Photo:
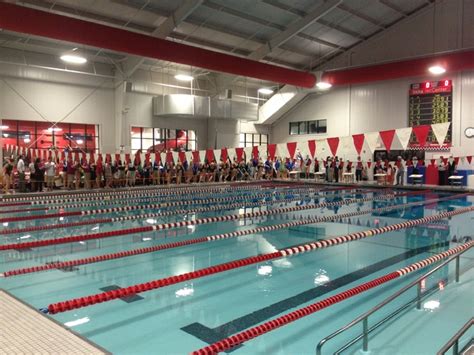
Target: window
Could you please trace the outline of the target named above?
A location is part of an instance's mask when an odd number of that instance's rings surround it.
[[[290,122],[289,127],[289,135],[315,134],[323,134],[327,132],[327,120],[314,120],[312,121]]]
[[[131,151],[133,155],[138,150],[153,152],[160,152],[168,150],[179,151],[191,151],[197,149],[197,138],[195,132],[191,130],[169,129],[156,128],[136,127],[132,127],[131,132]]]
[[[93,125],[69,123],[57,123],[52,130],[53,124],[46,122],[7,120],[2,120],[2,125],[7,126],[2,132],[4,140],[4,144],[8,144],[35,149],[49,149],[53,146],[60,150],[67,148],[73,151],[86,152],[98,151],[99,140],[98,125]]]
[[[250,147],[263,145],[267,145],[268,143],[268,135],[264,134],[241,133],[240,136],[239,143],[239,147]]]

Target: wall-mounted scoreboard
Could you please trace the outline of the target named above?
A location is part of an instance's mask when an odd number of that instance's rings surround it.
[[[442,80],[413,84],[411,84],[409,92],[409,126],[428,125],[438,123],[452,122],[452,108],[453,104],[452,95],[452,80]],[[427,145],[438,145],[433,133],[429,133]],[[451,125],[444,143],[451,144],[452,128]],[[413,134],[410,141],[410,146],[416,146],[416,139]]]

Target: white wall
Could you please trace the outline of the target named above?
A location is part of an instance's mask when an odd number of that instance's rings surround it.
[[[408,92],[410,84],[434,79],[429,76],[380,82],[361,85],[355,85],[337,88],[325,94],[310,96],[281,119],[272,125],[271,132],[271,142],[275,143],[346,136],[354,134],[406,127],[408,126]],[[474,71],[469,71],[445,77],[453,80],[453,147],[452,154],[461,155],[474,152],[474,139],[467,139],[464,135],[465,128],[474,126]],[[328,127],[327,134],[313,135],[289,135],[289,122],[311,120],[326,119]],[[395,148],[397,143],[394,139]]]

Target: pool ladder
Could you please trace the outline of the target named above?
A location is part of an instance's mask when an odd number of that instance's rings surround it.
[[[316,346],[316,355],[322,355],[322,347],[330,340],[356,325],[362,322],[363,326],[363,330],[361,334],[351,340],[333,353],[339,355],[360,340],[363,339],[363,351],[367,353],[368,347],[369,333],[375,330],[397,315],[408,309],[414,304],[416,304],[416,309],[420,310],[422,299],[434,293],[438,290],[438,286],[436,285],[422,293],[422,285],[429,276],[455,260],[455,282],[459,282],[460,268],[460,256],[474,245],[471,245],[470,247],[454,255],[433,269],[407,285],[365,313],[359,316],[346,325],[340,328],[331,334],[322,339]],[[370,316],[415,286],[417,287],[417,296],[408,302],[398,308],[387,316],[370,327],[368,321]]]

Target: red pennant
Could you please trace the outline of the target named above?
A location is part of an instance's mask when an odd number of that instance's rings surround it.
[[[240,162],[242,160],[244,148],[238,147],[240,148],[235,148],[236,153],[238,162]]]
[[[268,144],[267,148],[268,152],[268,156],[273,160],[275,158],[276,148],[276,144]]]
[[[327,138],[327,141],[331,151],[332,155],[334,156],[336,155],[339,143],[339,139],[338,137],[335,137],[331,138]]]
[[[181,162],[181,163],[185,163],[183,162],[186,161],[186,156],[184,151],[181,151],[178,153],[179,159]]]
[[[368,168],[370,169],[372,164],[371,160],[370,162],[369,160],[367,163]]]
[[[157,152],[155,152],[155,162],[159,162],[161,161],[161,157],[159,153]]]
[[[289,154],[289,156],[292,160],[294,156],[296,151],[297,143],[298,142],[289,142],[287,143],[287,147]]]
[[[193,157],[193,161],[194,163],[198,163],[200,162],[200,158],[199,151],[193,151],[192,153]]]
[[[448,158],[442,158],[442,160],[445,166],[446,165],[448,164]]]
[[[431,126],[429,125],[422,125],[414,127],[413,126],[413,131],[415,135],[420,146],[425,146],[428,135],[431,128]]]
[[[89,163],[91,164],[95,163],[94,153],[92,151],[90,154]]]
[[[115,161],[117,162],[121,160],[121,158],[120,154],[115,154]]]
[[[359,155],[360,155],[363,147],[365,137],[364,134],[358,134],[352,136],[353,138],[354,146],[358,154]]]
[[[316,153],[316,141],[314,140],[309,140],[308,142],[308,146],[311,157],[314,159],[314,157]]]
[[[385,131],[380,131],[379,133],[382,140],[385,146],[387,151],[390,151],[393,140],[395,134],[395,130],[389,130]]]
[[[466,158],[469,164],[471,164],[472,158],[472,156],[466,156]]]
[[[455,166],[456,165],[458,165],[459,161],[460,158],[458,157],[454,157]]]
[[[222,148],[221,151],[221,160],[225,162],[227,159],[228,155],[227,148]]]
[[[254,159],[258,159],[259,157],[259,151],[258,146],[253,146],[252,153]]]
[[[435,163],[435,159],[431,159],[430,162],[431,160],[431,165],[434,165]]]
[[[206,158],[209,164],[210,163],[214,160],[214,153],[212,149],[208,149],[206,152]]]
[[[171,151],[170,151],[166,153],[166,162],[168,163],[172,163],[174,162],[173,157],[173,155]]]

